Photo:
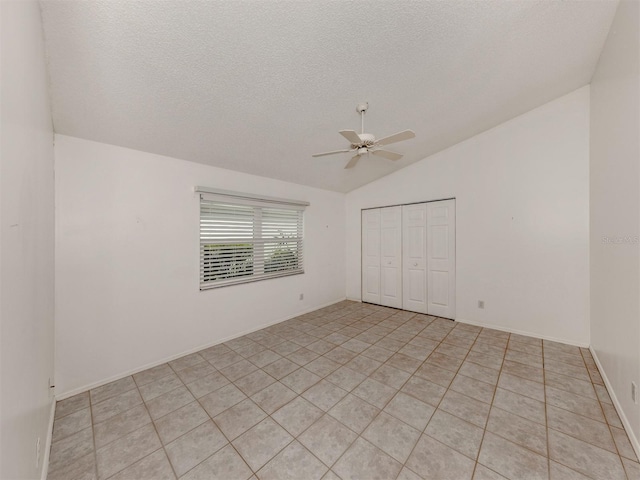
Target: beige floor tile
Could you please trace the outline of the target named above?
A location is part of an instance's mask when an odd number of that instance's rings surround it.
[[[89,392],[85,392],[80,394],[73,396],[64,400],[58,401],[55,408],[55,419],[57,419],[70,414],[86,408],[90,407]]]
[[[151,419],[144,405],[140,405],[121,414],[111,418],[104,422],[94,425],[94,436],[96,448],[100,448],[134,431],[147,424],[151,423]]]
[[[381,412],[374,420],[363,433],[361,436],[401,463],[405,462],[419,438],[421,433],[417,430],[405,423],[388,414]]]
[[[332,469],[344,480],[369,479],[375,479],[396,478],[401,469],[402,465],[391,457],[370,443],[360,437],[340,459]]]
[[[505,360],[502,366],[502,372],[540,383],[544,383],[544,368],[534,367],[509,360]]]
[[[262,368],[282,358],[282,356],[271,350],[266,349],[247,358],[252,363],[260,368]]]
[[[495,386],[473,378],[458,374],[451,383],[450,390],[452,390],[488,404],[492,403],[495,390]]]
[[[142,398],[137,389],[133,389],[107,399],[99,403],[92,403],[92,411],[93,423],[97,424],[126,411],[134,407],[143,403]]]
[[[176,372],[184,369],[190,367],[194,366],[205,361],[204,357],[203,357],[198,353],[194,353],[179,358],[175,360],[169,362],[170,367]]]
[[[511,413],[540,424],[546,426],[546,416],[545,403],[501,388],[497,388],[494,398],[493,405]]]
[[[629,480],[640,480],[640,464],[623,457],[622,459],[625,471],[626,471]]]
[[[216,369],[212,365],[204,361],[195,365],[187,367],[176,372],[179,378],[186,384],[191,383],[201,378],[212,374],[216,372]]]
[[[401,391],[388,403],[384,409],[385,412],[391,415],[417,429],[422,432],[436,409],[432,406],[423,402],[412,396],[406,394]]]
[[[391,387],[397,389],[401,388],[404,383],[408,380],[411,375],[405,371],[398,369],[387,364],[384,364],[370,375],[371,378]]]
[[[545,384],[556,388],[580,395],[588,397],[593,399],[597,399],[596,393],[592,384],[589,382],[564,375],[559,374],[552,372],[545,372]]]
[[[80,431],[51,445],[49,465],[49,472],[53,473],[70,465],[94,451],[93,433],[90,427]]]
[[[475,461],[479,451],[483,436],[484,430],[472,424],[450,414],[442,410],[436,410],[425,429],[424,433],[470,458]]]
[[[272,418],[275,420],[291,434],[295,437],[299,435],[310,426],[325,413],[317,407],[299,396],[272,414]]]
[[[297,439],[318,458],[329,467],[335,463],[338,459],[353,442],[357,438],[356,434],[329,415],[325,415],[303,433]]]
[[[365,402],[356,396],[349,394],[341,400],[327,412],[332,416],[355,432],[360,433],[367,427],[380,411],[378,408]]]
[[[227,440],[217,427],[212,421],[207,421],[174,441],[166,446],[166,451],[170,461],[178,476],[183,475],[222,447],[227,444]]]
[[[623,480],[625,476],[621,461],[619,456],[608,451],[569,436],[555,430],[550,429],[548,433],[549,435],[549,447],[550,459],[554,460],[594,479],[611,480]]]
[[[158,449],[153,453],[145,457],[128,467],[109,479],[110,480],[173,480],[176,478],[172,467],[165,453],[164,449]]]
[[[146,384],[154,382],[174,373],[169,365],[165,363],[155,367],[140,372],[133,375],[133,379],[138,387],[139,388]]]
[[[305,370],[306,369],[316,374],[321,377],[325,377],[334,371],[341,367],[341,364],[325,357],[321,356],[312,361],[305,366]]]
[[[219,372],[215,372],[186,385],[187,387],[196,398],[199,398],[216,390],[228,384],[229,380]]]
[[[147,402],[161,395],[169,392],[183,385],[183,383],[174,372],[160,379],[144,385],[139,388],[140,393],[145,402]]]
[[[447,390],[443,387],[430,381],[424,379],[416,374],[408,380],[402,388],[402,391],[415,397],[420,400],[433,406],[437,406],[439,404]]]
[[[370,378],[367,378],[356,388],[351,392],[355,395],[375,406],[381,409],[390,401],[392,397],[396,394],[397,390]]]
[[[419,472],[421,477],[425,479],[466,480],[470,480],[473,474],[475,462],[451,448],[426,435],[422,435],[406,463],[406,466],[414,472]]]
[[[89,408],[85,408],[55,420],[53,425],[52,442],[58,441],[88,427],[92,426],[91,412]]]
[[[506,478],[499,474],[495,472],[480,464],[476,464],[475,472],[474,473],[473,480],[507,480]]]
[[[366,356],[358,355],[351,360],[345,364],[345,366],[357,372],[367,376],[374,372],[378,368],[382,365],[382,363]]]
[[[615,445],[608,426],[604,423],[599,422],[547,404],[547,417],[548,427],[579,439],[610,451],[616,453]]]
[[[498,371],[494,369],[478,365],[469,361],[465,361],[462,365],[458,372],[459,375],[463,375],[495,386],[497,383],[499,375]]]
[[[548,462],[547,458],[537,454],[530,450],[526,449],[487,431],[483,440],[478,462],[496,472],[510,479],[515,480],[525,478],[533,480],[542,479],[548,479]]]
[[[120,395],[137,387],[131,375],[129,376],[91,390],[90,391],[91,403],[94,405],[116,396]]]
[[[619,428],[611,427],[611,432],[613,436],[618,452],[622,456],[635,462],[639,461],[627,435],[624,429]]]
[[[254,402],[260,406],[267,414],[271,414],[295,398],[298,395],[280,382],[276,382],[250,397]]]
[[[233,440],[264,419],[268,415],[250,399],[245,399],[234,406],[226,410],[214,418],[215,422],[229,440]]]
[[[490,405],[466,396],[449,389],[438,407],[447,412],[484,429],[489,415]]]
[[[245,480],[252,477],[252,471],[241,457],[231,445],[228,445],[223,448],[188,472],[181,480]]]
[[[587,480],[590,478],[586,476],[552,460],[548,463],[550,463],[550,480]]]
[[[604,413],[607,423],[612,426],[619,428],[623,428],[623,425],[620,419],[614,406],[609,404],[603,403],[599,403]]]
[[[326,412],[345,396],[346,396],[348,392],[325,380],[321,380],[302,394],[302,397],[309,401],[321,409]]]
[[[118,472],[140,460],[161,447],[161,443],[152,425],[147,425],[97,450],[96,451],[96,458],[98,477],[100,480],[108,478]]]
[[[153,419],[157,419],[194,401],[195,397],[190,393],[186,387],[182,386],[178,388],[154,398],[146,403],[147,408],[149,413]],[[95,420],[95,413],[94,415],[94,422]]]
[[[498,383],[498,387],[532,398],[539,401],[544,402],[545,400],[544,385],[536,382],[503,372],[500,376]]]
[[[491,411],[487,425],[487,430],[512,442],[529,449],[543,456],[547,456],[547,432],[544,426],[508,412],[500,409],[494,406]]]
[[[597,400],[589,398],[549,386],[546,386],[546,394],[547,404],[582,415],[601,422],[606,422],[600,404]]]
[[[52,471],[50,467],[47,477],[47,480],[96,480],[97,476],[95,462],[95,454],[91,452],[73,461],[67,462],[59,468]]]
[[[247,398],[235,385],[230,384],[202,397],[198,400],[203,407],[212,418],[235,405],[241,401]]]
[[[257,474],[260,480],[319,480],[329,469],[296,440],[290,444],[263,467]]]
[[[361,383],[366,377],[366,376],[362,374],[343,366],[342,366],[326,377],[327,380],[343,389],[347,391],[351,391]]]
[[[299,394],[300,394],[321,380],[321,377],[303,368],[301,368],[282,378],[281,382],[289,388]]]
[[[324,354],[324,357],[331,359],[331,360],[344,365],[357,356],[357,354],[341,347],[337,345],[335,348]]]
[[[208,420],[209,416],[196,400],[193,402],[170,413],[154,422],[158,434],[163,444],[168,444],[180,436]]]
[[[222,375],[230,381],[235,381],[253,372],[259,370],[257,366],[247,360],[242,360],[219,370],[219,375]]]
[[[255,426],[233,441],[233,445],[251,468],[255,471],[257,471],[294,439],[270,417]]]

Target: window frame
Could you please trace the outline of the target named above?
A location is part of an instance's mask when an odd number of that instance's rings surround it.
[[[204,187],[194,187],[199,199],[199,287],[201,291],[289,276],[304,274],[304,252],[305,208],[311,204],[309,202],[254,195]],[[236,277],[205,281],[205,252],[204,245],[216,245],[215,243],[207,243],[206,237],[203,241],[203,204],[214,210],[214,205],[234,207],[248,207],[253,209],[252,217],[254,226],[251,239],[248,243],[252,246],[252,262],[251,267],[254,271],[249,275],[240,275]],[[262,212],[269,209],[282,210],[296,213],[297,218],[295,228],[297,235],[287,243],[296,243],[296,263],[299,268],[278,270],[271,273],[265,273],[265,268],[268,257],[264,254],[266,245],[280,242],[266,242],[272,237],[263,237],[263,223]],[[279,247],[272,247],[274,251]],[[256,249],[259,253],[255,254]]]

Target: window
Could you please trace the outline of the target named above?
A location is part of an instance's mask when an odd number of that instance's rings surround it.
[[[303,221],[304,207],[309,203],[262,197],[258,198],[239,193],[218,191],[196,186],[196,191],[200,192],[200,290],[282,276],[304,273],[303,264]]]

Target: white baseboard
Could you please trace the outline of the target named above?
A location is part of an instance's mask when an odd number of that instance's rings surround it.
[[[220,339],[188,350],[142,366],[110,377],[105,379],[82,386],[56,395],[56,401],[60,401],[78,394],[118,380],[176,359],[202,350],[234,339],[291,319],[334,304],[346,300],[346,296],[324,304],[312,307],[272,322],[267,323],[231,336]]]
[[[55,397],[51,399],[50,414],[47,433],[47,437],[45,443],[44,450],[44,454],[42,458],[41,480],[47,480],[49,462],[51,445],[52,441],[53,429],[55,414],[56,401]]]
[[[588,347],[591,353],[597,366],[606,388],[617,412],[622,422],[626,432],[635,451],[637,457],[640,458],[640,443],[631,427],[631,425],[626,416],[617,398],[616,394],[596,353],[592,347]]]
[[[467,324],[511,333],[547,340],[584,348],[589,348],[589,344],[582,343],[560,338],[538,334],[526,331],[508,328],[503,326],[476,322],[458,318],[454,321]]]

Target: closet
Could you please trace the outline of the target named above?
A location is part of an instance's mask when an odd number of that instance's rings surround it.
[[[362,210],[362,301],[447,318],[455,319],[455,199]]]

